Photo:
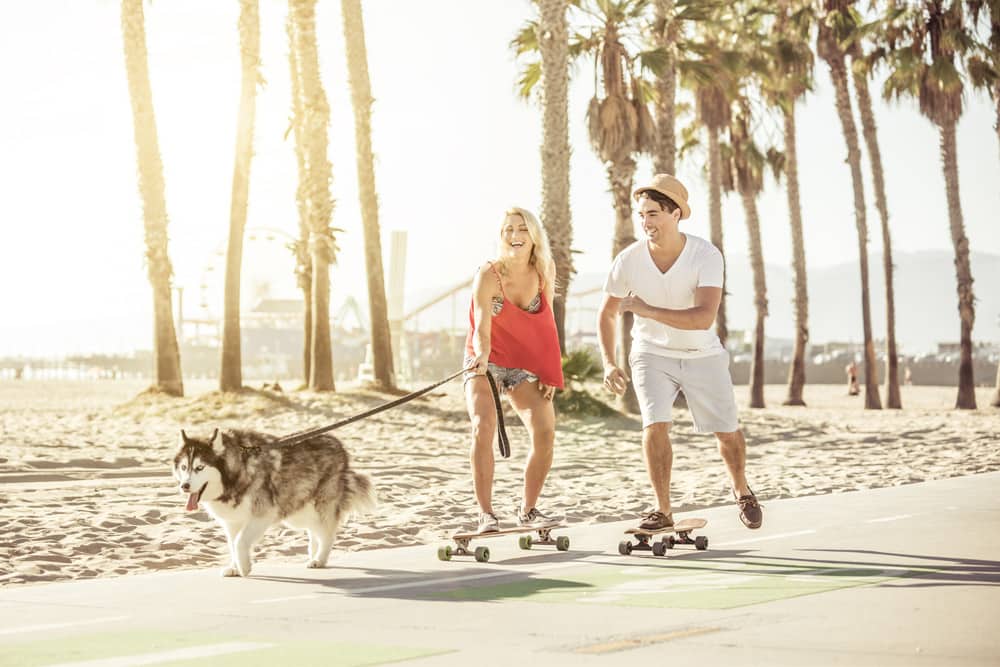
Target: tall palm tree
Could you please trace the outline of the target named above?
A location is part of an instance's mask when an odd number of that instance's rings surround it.
[[[320,76],[316,35],[315,7],[317,0],[288,0],[293,23],[293,38],[301,92],[301,119],[294,121],[303,123],[301,135],[306,169],[306,189],[309,233],[308,246],[311,264],[311,311],[312,315],[309,388],[318,391],[330,391],[335,390],[330,330],[329,301],[330,290],[329,266],[335,260],[337,247],[330,223],[334,204],[330,191],[331,167],[327,154],[328,142],[329,107]]]
[[[787,395],[783,405],[804,406],[805,358],[809,335],[808,318],[808,291],[801,204],[799,191],[795,105],[812,87],[813,55],[807,43],[812,25],[812,15],[809,4],[800,0],[781,0],[778,4],[775,26],[775,39],[768,49],[769,72],[765,78],[763,88],[768,101],[781,112],[785,149],[784,172],[791,234],[795,300],[795,334],[792,360],[789,371]]]
[[[121,0],[121,21],[127,79],[132,109],[140,192],[143,208],[147,270],[153,294],[154,339],[153,352],[155,366],[153,388],[170,395],[183,396],[183,385],[178,344],[173,320],[171,286],[172,268],[168,253],[168,222],[164,190],[163,168],[160,155],[149,74],[142,0]]]
[[[894,268],[892,257],[892,245],[883,169],[871,96],[868,87],[868,69],[860,42],[855,41],[849,49],[852,65],[852,76],[864,138],[871,166],[876,205],[880,218],[883,247],[883,265],[886,295],[886,407],[892,409],[902,409],[899,383],[898,360],[895,326]]]
[[[395,385],[392,351],[384,283],[381,242],[371,137],[371,109],[372,99],[368,69],[363,18],[360,0],[342,0],[342,18],[355,121],[356,155],[364,237],[371,327],[374,380],[377,387],[384,390],[395,390]]]
[[[868,233],[859,143],[848,88],[848,78],[844,48],[841,42],[860,21],[852,6],[854,0],[822,0],[824,12],[819,24],[817,43],[817,53],[827,63],[834,87],[836,106],[848,152],[847,159],[851,173],[854,198],[855,219],[858,237],[861,285],[862,324],[864,345],[865,409],[881,409],[877,376],[876,359],[872,335],[869,281],[868,250]]]
[[[223,330],[221,353],[220,391],[239,391],[242,387],[240,310],[240,283],[244,230],[246,224],[255,119],[256,86],[263,81],[260,74],[260,30],[258,0],[240,0],[241,9],[238,24],[240,40],[242,80],[237,125],[236,152],[232,185],[229,238],[227,248],[225,282]]]
[[[975,301],[969,253],[969,241],[966,237],[959,190],[956,127],[963,110],[964,71],[968,71],[968,58],[975,55],[976,41],[964,22],[963,4],[959,1],[929,0],[900,7],[900,14],[884,36],[887,47],[884,54],[890,73],[884,85],[883,94],[888,99],[908,98],[917,100],[921,113],[938,127],[951,234],[954,247],[960,328],[960,353],[959,380],[956,409],[976,409],[976,404],[972,351],[972,333],[975,317]]]
[[[570,198],[570,152],[568,120],[569,42],[567,13],[569,4],[567,0],[539,0],[538,47],[540,58],[542,122],[542,193],[541,220],[547,232],[556,269],[556,291],[552,306],[562,353],[566,355],[565,330],[566,296],[572,276],[575,272],[572,259],[572,228]]]
[[[764,395],[765,373],[764,347],[765,343],[765,320],[768,314],[768,307],[765,272],[760,231],[760,219],[756,201],[763,188],[763,178],[767,159],[755,143],[750,129],[752,120],[749,104],[745,97],[737,101],[737,110],[730,123],[731,152],[731,176],[723,178],[723,186],[734,187],[740,197],[744,210],[748,234],[749,253],[753,275],[755,318],[752,359],[750,373],[750,408],[766,408]]]
[[[677,2],[673,0],[654,0],[653,44],[663,55],[663,64],[656,77],[655,86],[657,94],[655,107],[656,113],[656,144],[653,154],[654,172],[659,173],[676,174],[676,155],[677,151],[675,126],[676,111],[675,106],[677,82],[677,56],[678,22],[675,13]]]
[[[294,135],[294,150],[296,158],[298,181],[296,192],[296,201],[298,217],[299,237],[289,248],[295,257],[295,272],[297,286],[303,291],[303,386],[309,385],[311,367],[312,339],[312,264],[309,249],[309,222],[308,171],[305,153],[304,120],[301,74],[298,62],[294,12],[289,11],[286,20],[286,30],[288,41],[292,104],[290,122],[286,135],[290,132]]]

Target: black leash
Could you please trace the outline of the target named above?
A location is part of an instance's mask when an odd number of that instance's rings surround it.
[[[279,445],[293,445],[307,440],[316,436],[344,426],[405,403],[421,396],[465,373],[467,369],[463,369],[433,384],[399,398],[376,407],[364,412],[326,426],[297,432],[278,439],[274,444]],[[502,406],[495,382],[491,374],[487,371],[486,375],[491,388],[497,413],[498,435],[500,453],[505,458],[510,457],[510,447],[504,424]]]

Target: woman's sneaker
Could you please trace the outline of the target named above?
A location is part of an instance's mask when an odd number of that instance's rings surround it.
[[[519,526],[526,527],[544,526],[552,524],[556,522],[554,518],[542,513],[536,508],[532,508],[523,514],[519,508],[517,512],[517,521]]]
[[[477,533],[480,534],[495,532],[499,532],[499,521],[495,514],[491,513],[480,513],[478,523]]]
[[[638,528],[644,530],[654,531],[669,528],[675,525],[671,514],[665,514],[659,511],[654,511],[647,515],[639,525]]]

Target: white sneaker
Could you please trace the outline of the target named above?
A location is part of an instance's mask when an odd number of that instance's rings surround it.
[[[517,517],[518,524],[523,527],[546,526],[554,523],[558,523],[557,519],[544,514],[535,508],[532,508],[523,514],[518,508]]]
[[[495,514],[491,513],[480,513],[478,523],[477,533],[481,534],[499,531],[499,521]]]

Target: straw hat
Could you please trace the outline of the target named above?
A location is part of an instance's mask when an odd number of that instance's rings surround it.
[[[636,200],[644,193],[651,190],[655,191],[669,198],[677,204],[681,210],[681,219],[685,219],[690,216],[691,210],[687,202],[688,192],[685,186],[675,177],[669,174],[662,173],[654,175],[649,184],[640,187],[634,191],[633,196]]]

